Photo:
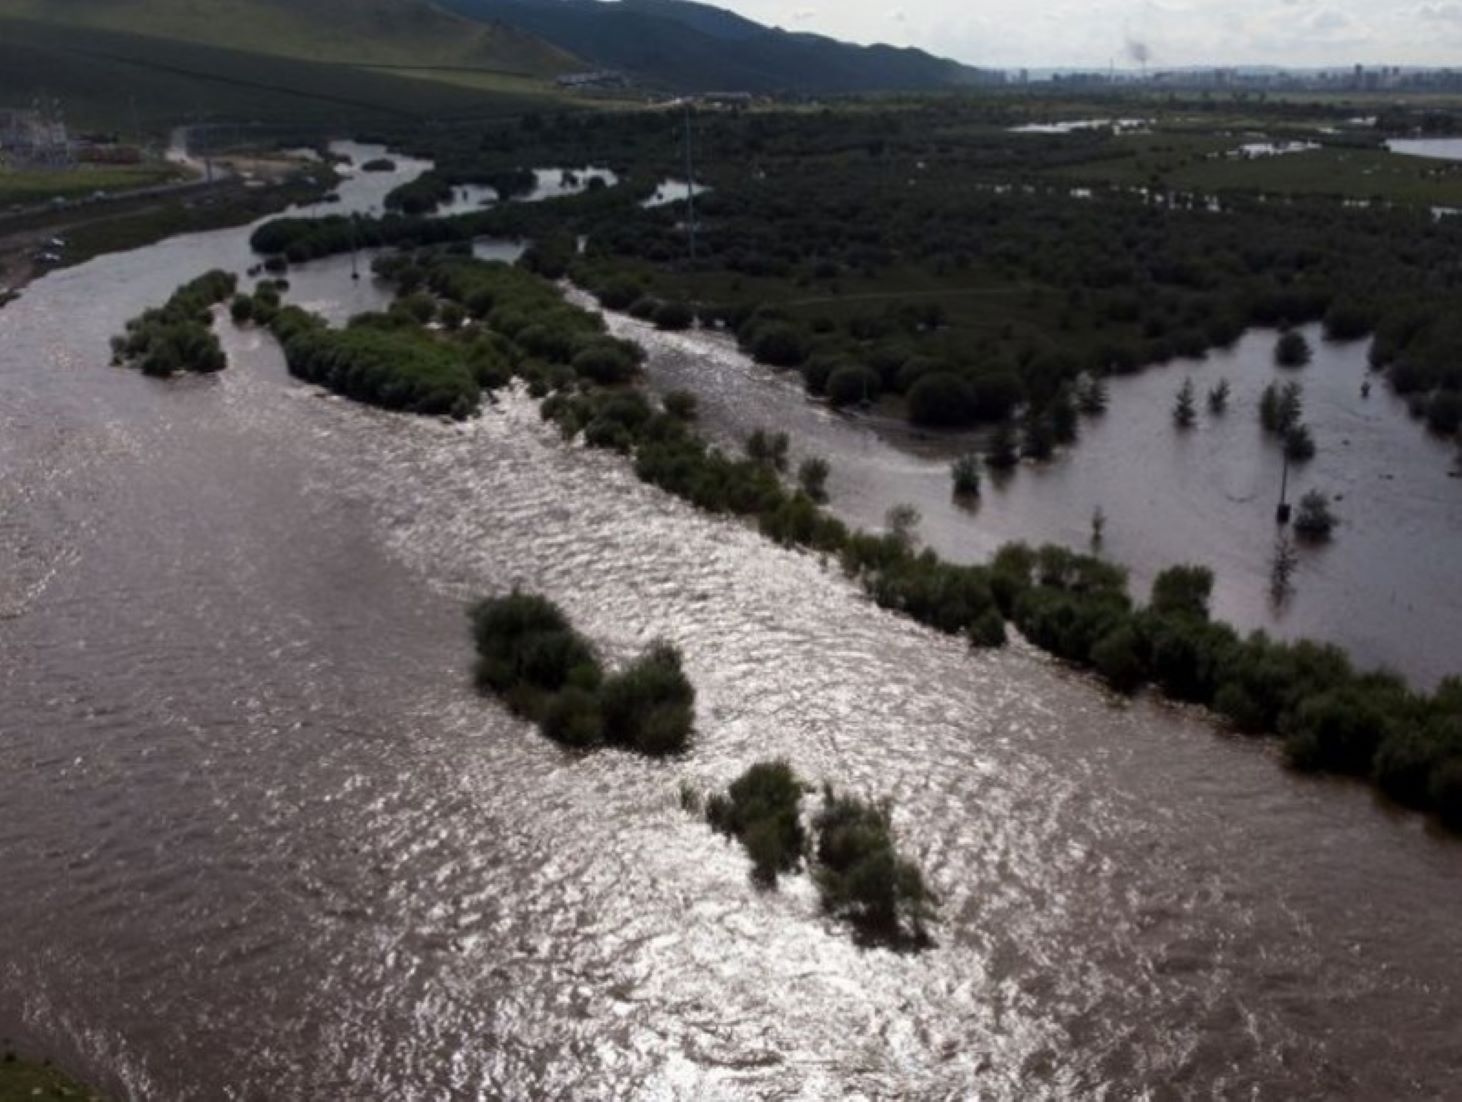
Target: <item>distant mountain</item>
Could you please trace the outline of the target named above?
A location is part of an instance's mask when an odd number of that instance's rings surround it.
[[[582,61],[514,26],[488,25],[456,15],[428,0],[0,0],[0,16],[58,25],[192,43],[287,58],[374,67],[497,70],[543,78],[583,67]],[[453,79],[470,82],[470,76],[463,74]]]
[[[645,83],[682,91],[837,92],[938,89],[983,82],[990,74],[916,49],[879,45],[863,47],[824,37],[770,28],[718,8],[688,0],[440,0],[445,7],[488,24],[512,26],[547,41],[597,67],[623,70]]]

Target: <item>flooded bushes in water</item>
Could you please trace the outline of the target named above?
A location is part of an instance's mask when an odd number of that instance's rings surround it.
[[[756,763],[730,785],[725,795],[713,795],[705,803],[705,816],[714,829],[741,842],[753,864],[752,877],[760,886],[775,887],[779,875],[796,871],[802,863],[807,838],[799,815],[804,786],[785,761]]]
[[[1055,655],[1093,669],[1118,691],[1131,692],[1152,683],[1172,698],[1211,707],[1241,732],[1280,736],[1289,762],[1298,769],[1365,777],[1413,807],[1435,811],[1451,824],[1462,825],[1462,791],[1450,781],[1462,768],[1462,681],[1449,681],[1430,698],[1411,692],[1400,679],[1385,673],[1358,673],[1340,649],[1310,642],[1281,643],[1259,631],[1244,639],[1228,626],[1208,619],[1212,574],[1202,567],[1176,566],[1158,576],[1148,608],[1136,609],[1127,595],[1125,573],[1100,561],[1052,546],[1035,551],[1016,545],[1002,549],[992,566],[994,590],[1028,639]]]
[[[807,862],[826,912],[851,924],[868,941],[902,947],[922,947],[929,944],[927,927],[934,917],[937,901],[917,866],[897,852],[887,803],[875,804],[825,788],[822,805],[812,822],[815,844],[811,844],[801,816],[801,799],[808,789],[784,760],[756,763],[730,785],[725,795],[714,795],[705,802],[705,816],[715,830],[741,842],[752,862],[752,879],[763,887],[774,888],[780,875],[793,873]]]
[[[546,597],[515,591],[509,595],[480,601],[469,610],[478,657],[474,677],[479,688],[499,695],[513,712],[535,721],[548,738],[577,750],[613,745],[654,757],[681,751],[688,742],[694,719],[694,690],[682,671],[679,652],[669,643],[657,642],[621,671],[606,675],[591,645],[572,628],[564,614]]]
[[[708,511],[755,519],[762,533],[780,543],[832,556],[878,605],[981,647],[1003,645],[1007,617],[1035,644],[1061,658],[1097,672],[1116,689],[1130,693],[1150,683],[1175,699],[1211,706],[1241,731],[1280,735],[1296,767],[1367,776],[1406,793],[1408,801],[1462,823],[1462,810],[1450,811],[1462,797],[1462,755],[1439,733],[1452,729],[1442,720],[1462,714],[1462,692],[1429,699],[1411,695],[1388,679],[1355,673],[1341,651],[1308,643],[1276,643],[1258,632],[1247,639],[1209,619],[1207,601],[1213,579],[1203,568],[1180,567],[1159,577],[1150,607],[1136,608],[1126,590],[1126,572],[1104,560],[1053,547],[1008,546],[986,566],[949,564],[896,531],[880,535],[851,530],[807,494],[784,486],[774,462],[732,458],[697,435],[683,415],[658,411],[640,391],[596,384],[594,373],[570,366],[579,353],[607,341],[596,317],[566,304],[552,287],[526,272],[454,257],[437,257],[416,266],[422,283],[486,323],[443,339],[413,327],[378,332],[446,353],[498,385],[512,372],[524,377],[564,436],[632,456],[637,476]],[[664,654],[648,656],[606,699],[600,682],[564,684],[544,701],[540,719],[547,734],[570,745],[593,745],[620,740],[654,753],[674,745],[688,709],[677,664]],[[337,343],[315,318],[288,307],[272,323],[281,340],[336,366]],[[1298,391],[1274,389],[1265,403],[1266,427],[1293,424],[1299,413]],[[1341,719],[1350,693],[1370,694],[1358,734]],[[623,701],[636,699],[647,693],[646,720],[626,721]]]
[[[126,323],[125,333],[112,339],[113,361],[138,367],[145,375],[167,377],[179,372],[212,373],[227,367],[227,360],[217,337],[212,331],[212,307],[233,295],[237,282],[235,275],[218,270],[213,270],[179,287],[162,307],[151,309]]]
[[[813,873],[825,909],[831,914],[848,921],[865,934],[881,942],[923,944],[928,942],[927,926],[934,916],[937,899],[926,885],[919,867],[899,855],[893,837],[889,804],[873,804],[851,796],[840,795],[829,785],[813,825],[817,834],[816,863]]]
[[[1282,334],[1276,342],[1274,353],[1274,358],[1277,365],[1290,368],[1303,367],[1311,361],[1313,353],[1309,343],[1302,333],[1290,331]]]
[[[340,330],[329,328],[317,319],[291,306],[279,312],[270,325],[282,344],[290,374],[361,402],[412,413],[466,418],[478,408],[482,391],[462,352],[413,327],[385,328],[363,324]]]
[[[413,180],[396,186],[385,197],[384,204],[387,210],[399,212],[406,215],[422,215],[436,210],[441,204],[451,202],[454,190],[450,182],[435,173],[425,172]]]

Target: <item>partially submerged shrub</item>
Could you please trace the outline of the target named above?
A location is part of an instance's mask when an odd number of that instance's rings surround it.
[[[687,744],[693,724],[695,692],[682,670],[680,653],[672,644],[661,641],[652,645],[643,655],[621,671],[605,679],[600,692],[605,741],[650,755],[661,755],[679,752]]]
[[[134,365],[148,376],[167,377],[179,372],[212,373],[226,368],[227,360],[216,335],[211,331],[213,306],[233,297],[237,282],[235,275],[219,270],[213,270],[179,287],[162,307],[150,309],[127,322],[124,334],[113,339],[112,345],[116,362]],[[247,302],[247,296],[239,296],[231,302],[231,313],[239,321],[240,298]]]
[[[919,945],[928,941],[927,925],[933,918],[937,901],[916,865],[899,855],[894,842],[888,805],[872,804],[851,796],[839,795],[830,786],[825,789],[823,804],[814,821],[817,836],[815,880],[827,912],[851,922],[865,935],[882,942]]]
[[[591,645],[572,628],[564,614],[547,597],[515,591],[509,595],[480,601],[469,610],[478,654],[475,677],[479,688],[499,694],[512,710],[539,723],[547,738],[581,750],[609,744],[651,755],[665,755],[685,748],[694,719],[694,690],[682,672],[679,652],[668,643],[658,642],[622,670],[606,677]]]
[[[726,794],[713,796],[706,804],[706,817],[714,829],[742,842],[753,862],[753,879],[763,886],[774,887],[779,874],[795,871],[802,859],[806,839],[800,817],[800,803],[804,787],[786,762],[779,760],[754,764],[730,785]]]

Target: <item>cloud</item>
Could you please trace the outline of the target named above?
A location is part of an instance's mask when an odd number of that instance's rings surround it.
[[[1454,3],[1441,3],[1439,4],[1424,4],[1417,11],[1417,16],[1424,21],[1452,23],[1462,23],[1462,4]]]
[[[1462,61],[1462,0],[838,0],[834,3],[802,0],[710,0],[766,23],[783,23],[856,42],[888,41],[917,46],[976,65],[1010,68],[1140,66],[1127,49],[1128,41],[1148,47],[1148,67],[1272,64],[1300,67],[1347,66],[1354,63],[1458,66]],[[806,18],[788,15],[792,6],[809,10]]]

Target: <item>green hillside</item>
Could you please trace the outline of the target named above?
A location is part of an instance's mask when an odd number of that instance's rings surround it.
[[[0,0],[0,16],[73,27],[173,40],[299,60],[431,70],[433,79],[497,87],[501,82],[491,73],[475,74],[466,70],[484,70],[543,78],[581,66],[571,55],[517,29],[468,21],[424,0]]]
[[[550,87],[543,81],[498,77],[490,87],[472,87],[339,64],[315,62],[168,39],[0,18],[0,106],[25,105],[38,96],[59,99],[71,125],[131,132],[137,127],[155,134],[180,122],[224,120],[327,128],[338,131],[401,118],[466,118],[511,114],[549,103]]]

